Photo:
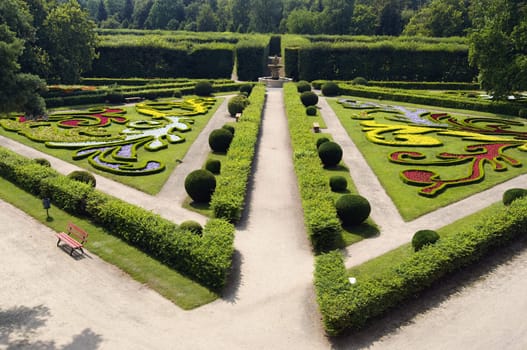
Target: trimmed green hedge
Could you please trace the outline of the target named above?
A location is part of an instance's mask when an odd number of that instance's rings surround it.
[[[348,281],[342,255],[336,251],[317,257],[314,274],[317,299],[326,331],[330,335],[338,335],[348,329],[356,329],[362,327],[366,322],[415,295],[439,280],[445,275],[475,262],[496,248],[505,244],[516,237],[527,233],[527,198],[522,198],[515,201],[508,207],[504,207],[474,227],[458,234],[443,237],[433,245],[429,245],[416,252],[381,276],[359,280],[353,286]]]
[[[284,84],[284,96],[289,127],[294,155],[293,158],[295,170],[298,181],[304,212],[304,217],[312,245],[317,252],[333,248],[341,233],[340,222],[337,215],[327,178],[323,171],[316,147],[315,135],[311,131],[311,120],[305,116],[305,108],[301,102],[295,83]]]
[[[254,39],[250,39],[241,41],[236,45],[236,52],[237,72],[238,80],[245,81],[257,81],[259,77],[262,77],[266,75],[269,52],[269,37],[261,35],[259,36],[255,36]]]
[[[245,196],[254,158],[256,145],[260,129],[262,113],[265,100],[265,86],[258,84],[253,88],[249,99],[250,103],[244,110],[241,117],[236,125],[236,130],[225,159],[222,163],[221,175],[217,177],[217,186],[210,203],[216,218],[223,218],[231,222],[238,222],[241,217],[245,204]]]
[[[210,220],[204,228],[202,237],[179,229],[177,225],[148,210],[133,205],[94,189],[90,186],[61,175],[51,168],[42,166],[28,159],[0,147],[0,175],[25,190],[37,196],[48,196],[54,205],[67,211],[74,215],[85,216],[103,227],[111,233],[167,265],[183,273],[202,284],[214,290],[219,290],[225,285],[232,261],[234,234],[234,227],[228,222],[218,219]]]

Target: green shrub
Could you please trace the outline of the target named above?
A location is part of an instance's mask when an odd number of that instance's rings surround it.
[[[209,145],[214,152],[224,153],[228,150],[234,136],[231,132],[223,128],[219,129],[216,129],[211,132],[209,136]]]
[[[345,177],[337,175],[330,177],[329,182],[330,187],[333,192],[342,192],[346,190],[347,188],[347,181]]]
[[[196,221],[192,220],[186,220],[188,221],[183,221],[179,226],[180,229],[189,231],[200,236],[201,236],[203,231],[203,226],[202,228],[201,224]]]
[[[317,150],[323,143],[331,141],[330,140],[330,139],[326,137],[321,137],[317,139],[316,144]]]
[[[216,187],[216,180],[214,176],[210,171],[202,169],[198,169],[189,173],[185,179],[185,183],[184,184],[187,194],[191,197],[193,201],[200,203],[208,203]]]
[[[249,105],[249,101],[245,95],[238,95],[231,98],[228,103],[228,111],[230,115],[234,117],[237,113],[242,113],[245,108]]]
[[[333,82],[326,82],[326,83],[322,85],[321,91],[324,96],[332,97],[330,96],[336,96],[340,94],[340,89],[337,83]]]
[[[214,159],[210,159],[208,160],[207,160],[205,165],[205,169],[216,175],[219,174],[220,174],[221,168],[221,164],[220,160]]]
[[[91,185],[92,187],[96,187],[96,180],[94,176],[90,173],[86,171],[78,170],[76,170],[67,175],[69,176],[68,177],[76,181]]]
[[[437,232],[436,232],[432,230],[418,230],[414,235],[412,239],[412,245],[414,249],[416,252],[422,249],[425,245],[434,244],[440,238]]]
[[[342,149],[339,144],[329,141],[321,144],[318,148],[318,154],[320,159],[325,167],[332,167],[337,165],[341,161],[343,153]]]
[[[368,80],[362,77],[357,77],[353,79],[351,83],[354,85],[368,85]]]
[[[222,129],[224,129],[230,132],[234,135],[235,133],[235,129],[233,125],[229,124],[224,124],[222,127]]]
[[[176,98],[182,98],[183,94],[181,90],[179,89],[175,89],[173,93],[173,97]]]
[[[527,196],[527,189],[515,188],[511,188],[513,189],[509,189],[504,192],[502,200],[504,205],[508,206],[509,205],[515,200],[522,197]]]
[[[207,81],[200,81],[198,82],[197,82],[194,88],[194,91],[196,95],[204,97],[212,95],[213,91],[213,88],[211,83]]]
[[[242,84],[239,89],[240,93],[248,97],[251,93],[253,88],[253,84],[245,83],[247,84]]]
[[[318,97],[314,92],[310,91],[305,91],[301,93],[300,98],[302,103],[305,107],[310,106],[315,106],[318,102]]]
[[[311,106],[306,107],[306,114],[309,116],[316,116],[317,114],[317,110],[316,106],[313,105]]]
[[[298,93],[302,93],[307,91],[311,91],[311,84],[308,82],[304,80],[300,81],[296,84]]]
[[[337,214],[344,225],[356,225],[360,224],[366,220],[371,212],[371,208],[369,203],[367,199],[359,195],[353,195],[347,194],[340,197],[337,201],[335,205],[337,212]]]
[[[527,108],[521,108],[518,113],[518,116],[522,118],[527,118]]]
[[[106,94],[105,98],[108,102],[113,103],[120,103],[124,102],[124,96],[122,92],[118,87],[116,84],[111,87],[110,88]]]
[[[51,167],[51,164],[47,159],[43,158],[35,158],[34,161],[38,164],[42,166],[49,167]]]

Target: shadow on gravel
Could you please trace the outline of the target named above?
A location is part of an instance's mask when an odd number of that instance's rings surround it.
[[[223,291],[221,298],[226,301],[233,304],[237,303],[238,297],[238,293],[241,282],[242,275],[241,272],[241,266],[243,262],[243,258],[241,254],[238,250],[235,250],[233,254],[232,261],[232,265],[229,277],[227,281],[226,286]]]
[[[527,251],[527,238],[523,238],[505,247],[499,248],[475,264],[442,279],[413,299],[406,301],[399,307],[393,309],[382,316],[372,320],[361,330],[353,331],[338,337],[330,338],[333,349],[359,349],[368,348],[383,337],[397,333],[400,328],[414,323],[414,318],[418,315],[438,307],[455,294],[485,278],[489,274],[501,266],[508,264],[511,260]]]
[[[47,320],[51,315],[49,308],[43,305],[39,305],[34,307],[20,306],[16,306],[9,309],[0,309],[0,347],[10,350],[15,349],[50,350],[74,350],[78,349],[89,350],[93,350],[98,349],[102,340],[102,336],[95,333],[89,328],[84,329],[80,334],[74,336],[70,343],[63,346],[57,346],[54,341],[45,341],[32,339],[37,335],[37,329],[45,326]]]

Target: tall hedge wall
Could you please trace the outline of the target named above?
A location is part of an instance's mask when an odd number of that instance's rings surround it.
[[[331,195],[331,191],[317,152],[315,137],[311,130],[311,122],[306,117],[305,108],[301,102],[295,83],[284,84],[284,97],[286,104],[286,113],[292,142],[294,167],[298,182],[304,213],[304,217],[310,239],[315,251],[324,251],[333,247],[340,234],[340,224]]]
[[[215,290],[219,290],[225,285],[232,261],[234,234],[234,227],[228,222],[218,219],[211,220],[205,225],[203,235],[199,236],[179,229],[177,225],[147,210],[98,191],[86,184],[80,183],[60,174],[51,168],[42,166],[31,160],[0,147],[0,175],[25,190],[37,196],[51,198],[53,204],[75,215],[81,215],[104,227],[109,232],[141,250],[165,264],[183,273],[202,284]]]
[[[253,89],[249,98],[250,104],[245,109],[235,128],[235,134],[230,146],[225,160],[223,161],[221,175],[217,177],[217,186],[211,200],[211,206],[214,212],[215,217],[225,219],[231,222],[238,222],[242,215],[245,204],[245,199],[249,177],[251,173],[255,152],[256,144],[260,130],[261,120],[265,98],[265,86],[258,84]]]
[[[314,277],[317,299],[326,331],[330,335],[338,335],[348,329],[356,329],[362,327],[366,322],[415,295],[439,280],[445,275],[475,262],[496,248],[519,236],[527,234],[527,197],[515,200],[509,207],[504,207],[493,215],[486,218],[476,226],[463,232],[442,238],[434,244],[425,247],[394,266],[381,276],[359,280],[352,286],[348,281],[342,255],[337,251],[322,255],[316,258]]]
[[[267,64],[269,53],[269,36],[256,36],[251,40],[244,40],[239,42],[236,46],[236,58],[237,64],[236,64],[238,80],[245,81],[257,81],[259,77],[265,76],[267,72]]]

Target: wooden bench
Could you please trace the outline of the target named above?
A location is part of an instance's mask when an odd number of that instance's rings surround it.
[[[61,241],[62,241],[67,245],[71,247],[70,255],[73,255],[74,250],[79,249],[84,255],[83,246],[86,242],[89,234],[77,226],[71,223],[68,223],[67,228],[67,233],[63,232],[57,233],[56,236],[58,238],[57,245],[58,247]]]
[[[320,132],[320,126],[318,122],[314,122],[313,125],[313,131],[316,133]]]
[[[126,99],[125,97],[125,102],[128,103],[139,102],[143,100],[143,98],[141,97],[127,97]]]

